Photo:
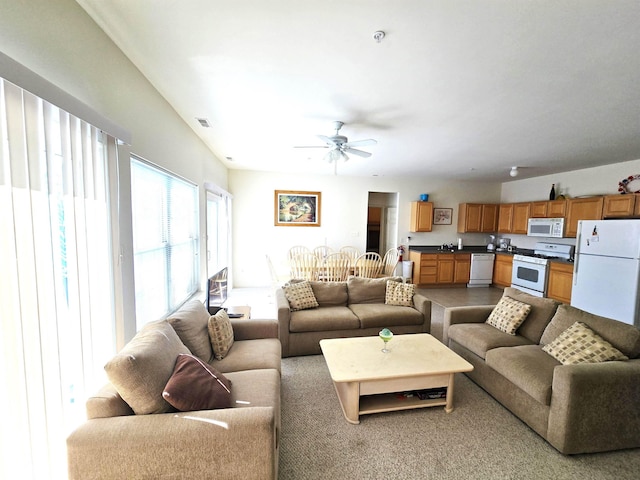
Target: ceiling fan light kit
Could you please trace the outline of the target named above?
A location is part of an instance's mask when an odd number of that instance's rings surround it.
[[[511,166],[510,175],[512,177],[517,177],[519,173],[518,167],[517,166],[513,166],[512,168]]]

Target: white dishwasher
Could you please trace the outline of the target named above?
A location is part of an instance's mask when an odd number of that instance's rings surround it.
[[[470,279],[466,287],[487,287],[492,283],[493,271],[493,266],[495,258],[495,254],[491,253],[472,253],[471,256]]]

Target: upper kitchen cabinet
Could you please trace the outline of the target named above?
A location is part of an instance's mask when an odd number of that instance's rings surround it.
[[[547,212],[548,210],[548,203],[550,202],[544,201],[537,201],[535,202],[531,202],[531,218],[548,218]]]
[[[609,195],[604,197],[603,218],[622,218],[634,216],[639,202],[638,195],[630,194],[625,194],[623,195]]]
[[[523,203],[505,204],[501,204],[499,207],[498,232],[502,233],[527,234],[528,219],[530,218],[531,206],[531,202],[521,202]]]
[[[577,237],[578,220],[597,220],[602,219],[604,201],[604,197],[600,196],[595,197],[583,198],[572,198],[567,200],[567,212],[565,224],[565,237]]]
[[[411,208],[410,231],[413,232],[428,232],[432,231],[433,219],[433,202],[426,202],[416,201],[411,203]]]
[[[547,218],[565,218],[567,209],[567,202],[564,198],[559,200],[555,200],[546,202],[547,204]]]
[[[457,231],[460,233],[492,233],[497,230],[498,216],[498,204],[479,204],[465,203],[459,204],[458,219],[458,224]]]

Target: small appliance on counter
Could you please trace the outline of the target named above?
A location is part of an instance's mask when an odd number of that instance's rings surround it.
[[[509,238],[501,238],[499,241],[499,247],[497,251],[502,252],[508,251],[508,247],[510,246],[511,239]]]
[[[494,235],[490,235],[490,240],[488,244],[487,245],[487,251],[492,252],[494,252],[496,248],[495,241],[495,237]]]

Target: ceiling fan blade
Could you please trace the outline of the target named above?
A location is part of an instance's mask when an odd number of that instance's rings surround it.
[[[348,147],[344,147],[344,151],[347,153],[359,156],[364,158],[368,158],[372,155],[371,153],[360,150],[355,149]]]
[[[323,135],[317,135],[317,138],[321,139],[323,141],[328,145],[332,146],[336,145],[335,141],[331,138]]]
[[[295,146],[292,148],[322,148],[324,149],[329,148],[329,147],[325,145],[321,146],[319,145],[317,146]]]
[[[376,145],[377,141],[373,139],[365,139],[363,140],[359,140],[345,143],[344,146],[349,147],[359,146],[363,146]]]

